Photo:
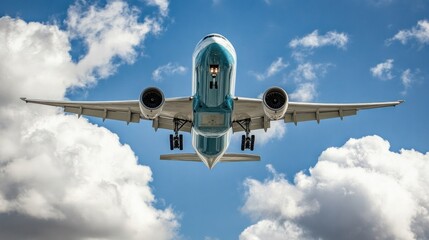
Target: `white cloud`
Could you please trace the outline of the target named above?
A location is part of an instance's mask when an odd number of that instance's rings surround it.
[[[165,75],[172,76],[170,75],[178,74],[182,74],[186,73],[186,67],[176,64],[174,64],[170,62],[170,63],[167,64],[159,67],[152,72],[152,79],[156,81],[160,81],[163,80],[164,76]]]
[[[278,174],[269,165],[269,169],[273,174],[273,178],[262,182],[254,179],[247,179],[244,184],[247,188],[245,202],[242,211],[250,216],[256,223],[243,231],[240,239],[264,239],[264,236],[270,236],[269,239],[334,239],[429,239],[429,179],[427,175],[429,168],[429,153],[424,154],[413,150],[402,150],[393,153],[388,142],[377,136],[370,136],[359,139],[350,139],[343,147],[329,148],[322,153],[316,165],[309,170],[309,175],[301,172],[296,175],[293,183],[289,183],[282,174]]]
[[[239,240],[261,240],[265,239],[280,240],[284,239],[293,240],[298,240],[307,239],[306,234],[301,228],[294,224],[288,221],[280,222],[269,220],[261,220],[255,224],[250,226],[243,231],[240,235]]]
[[[411,69],[406,69],[406,70],[402,72],[401,76],[401,80],[403,87],[404,85],[404,89],[401,93],[405,96],[408,90],[411,86],[413,82],[413,78],[415,78],[415,73],[413,73],[412,74]]]
[[[167,0],[144,0],[146,1],[148,5],[154,6],[158,6],[160,10],[160,14],[163,16],[167,16],[168,14],[169,1]]]
[[[397,40],[404,44],[413,39],[420,43],[421,44],[429,44],[429,21],[427,20],[422,20],[418,21],[417,26],[416,26],[409,30],[402,30],[397,33],[394,37],[388,40],[388,42],[394,41]]]
[[[0,18],[0,85],[0,147],[0,223],[0,239],[7,239],[150,239],[174,239],[179,226],[176,215],[170,208],[158,209],[154,207],[156,200],[148,184],[152,181],[151,169],[146,166],[138,165],[137,158],[129,146],[121,144],[117,135],[104,128],[91,124],[85,119],[64,115],[56,108],[26,104],[18,97],[28,97],[54,99],[63,99],[66,91],[75,86],[84,86],[94,83],[98,78],[111,74],[120,62],[132,62],[135,56],[135,47],[140,44],[148,33],[155,33],[158,28],[151,28],[150,19],[142,23],[137,22],[137,12],[122,2],[109,2],[104,8],[89,7],[88,11],[76,11],[83,6],[72,6],[67,22],[70,31],[66,32],[55,26],[4,17]],[[69,33],[75,38],[83,39],[88,51],[77,63],[73,62],[70,53]],[[117,33],[124,33],[124,37],[116,37]],[[94,58],[96,54],[101,54],[99,59]]]
[[[70,37],[84,41],[88,48],[87,52],[79,61],[76,66],[80,79],[90,80],[94,81],[98,78],[104,78],[114,73],[117,67],[120,62],[133,63],[137,54],[135,48],[143,41],[148,33],[158,33],[160,29],[159,24],[157,21],[147,17],[143,23],[138,22],[139,10],[134,7],[129,7],[127,3],[122,1],[109,1],[105,7],[101,8],[93,5],[89,6],[86,4],[77,4],[69,8],[68,13],[68,18],[66,22]]]
[[[320,77],[325,75],[327,71],[328,66],[330,66],[330,64],[314,64],[310,62],[305,62],[307,63],[302,63],[298,65],[296,69],[291,73],[291,77],[297,82],[313,81]]]
[[[296,68],[287,76],[293,79],[296,85],[296,89],[290,95],[291,99],[295,101],[312,101],[317,95],[317,80],[325,75],[329,66],[334,66],[330,63],[313,63],[307,60],[309,55],[313,54],[313,49],[328,46],[336,46],[334,47],[345,49],[348,42],[348,35],[344,33],[339,33],[335,31],[330,31],[323,35],[319,35],[318,30],[316,30],[311,33],[301,38],[296,38],[289,42],[289,46],[294,49],[292,53],[292,56],[298,64]]]
[[[269,67],[268,67],[264,73],[259,73],[251,72],[256,78],[257,80],[261,81],[273,76],[278,73],[284,69],[288,66],[288,64],[283,62],[283,58],[280,57],[276,59],[278,60],[273,61]]]
[[[314,100],[314,99],[317,95],[317,93],[315,83],[307,82],[309,83],[302,83],[298,84],[297,88],[290,94],[290,98],[294,101],[301,101],[308,102]]]
[[[324,35],[319,35],[318,30],[316,30],[311,33],[301,38],[296,38],[291,41],[290,41],[289,45],[291,48],[295,48],[300,47],[313,49],[311,48],[317,48],[325,46],[334,46],[338,48],[345,48],[347,43],[348,43],[348,35],[344,33],[339,33],[335,31],[330,31],[328,32]]]
[[[283,138],[286,132],[286,128],[285,124],[282,120],[278,121],[271,121],[270,126],[266,133],[263,129],[256,130],[251,133],[255,135],[255,142],[257,145],[261,145],[261,146],[266,144],[272,140],[275,139],[279,140]]]
[[[378,64],[374,67],[373,66],[370,70],[373,76],[382,80],[390,80],[394,77],[392,73],[394,59],[387,59],[386,61]]]
[[[293,79],[297,85],[296,89],[290,95],[291,99],[295,101],[311,101],[317,96],[316,85],[317,80],[325,75],[329,66],[333,64],[316,64],[309,62],[305,62],[300,64],[288,75]]]

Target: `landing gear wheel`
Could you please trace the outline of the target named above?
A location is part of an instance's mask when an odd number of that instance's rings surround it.
[[[174,127],[174,134],[170,134],[170,149],[173,150],[177,148],[180,150],[183,150],[183,135],[181,134],[179,134],[180,129],[187,123],[190,121],[175,118],[173,119]]]
[[[210,89],[214,88],[213,87],[213,83],[214,82],[210,81]]]
[[[173,150],[174,148],[174,143],[173,134],[170,134],[170,150]]]
[[[247,137],[245,143],[245,147],[246,149],[250,149],[250,138]]]
[[[250,146],[250,150],[253,151],[254,149],[255,139],[255,135],[251,135]]]
[[[218,83],[217,80],[214,84],[215,89],[218,89]]]
[[[256,135],[249,135],[250,133],[250,119],[244,119],[246,120],[237,121],[236,123],[240,126],[242,127],[245,132],[245,135],[242,135],[241,144],[241,150],[244,151],[245,149],[249,149],[252,151],[254,150],[255,136]]]

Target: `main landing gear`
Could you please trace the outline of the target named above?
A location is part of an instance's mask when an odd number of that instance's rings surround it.
[[[241,146],[241,150],[244,151],[245,149],[249,149],[252,151],[254,150],[255,136],[256,135],[251,135],[249,138],[250,130],[250,119],[246,119],[244,120],[236,122],[244,129],[246,134],[242,136]]]
[[[185,125],[187,121],[179,119],[175,119],[173,120],[174,124],[174,135],[172,134],[170,134],[170,150],[173,150],[177,148],[181,150],[183,150],[183,136],[182,134],[178,134],[179,130]]]

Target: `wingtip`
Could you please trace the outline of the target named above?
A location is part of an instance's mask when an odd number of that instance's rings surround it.
[[[20,99],[25,102],[27,103],[28,102],[27,99],[28,98],[22,97]]]
[[[405,102],[405,100],[398,100],[399,104],[401,104]]]

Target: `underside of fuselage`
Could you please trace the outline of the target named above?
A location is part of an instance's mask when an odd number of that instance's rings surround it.
[[[235,89],[236,53],[230,42],[220,35],[216,34],[210,34],[203,39],[196,47],[193,57],[193,119],[192,140],[193,146],[198,155],[207,166],[211,169],[220,160],[228,147],[232,131],[231,127],[232,123],[233,97]]]

